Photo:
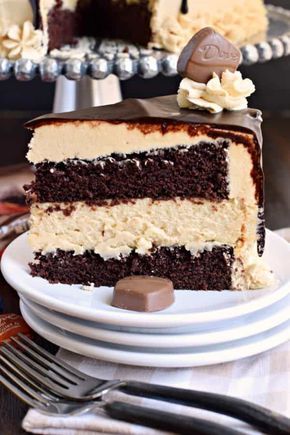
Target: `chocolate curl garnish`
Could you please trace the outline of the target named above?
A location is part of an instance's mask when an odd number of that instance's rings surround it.
[[[178,73],[183,77],[202,83],[207,83],[212,77],[213,73],[215,73],[220,77],[225,70],[228,70],[232,72],[236,71],[241,60],[241,51],[221,35],[208,26],[195,34],[184,48],[179,57],[177,67]]]

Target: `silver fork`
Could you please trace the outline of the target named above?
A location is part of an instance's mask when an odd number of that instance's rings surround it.
[[[62,399],[56,394],[40,385],[35,381],[29,378],[9,361],[5,361],[0,367],[0,382],[19,398],[30,406],[48,415],[62,415],[66,416],[71,415],[82,414],[97,409],[99,415],[108,415],[113,418],[146,426],[163,430],[169,430],[172,432],[187,434],[197,433],[205,435],[218,435],[222,433],[226,435],[241,435],[242,433],[228,428],[222,425],[197,418],[187,417],[150,408],[133,405],[125,402],[105,400],[107,396],[103,395],[102,400],[82,402],[67,401]]]
[[[20,333],[16,336],[9,338],[17,347],[5,341],[0,348],[0,361],[1,361],[17,369],[18,373],[22,372],[31,379],[55,394],[67,400],[72,400],[82,402],[94,401],[99,399],[105,394],[112,389],[116,389],[126,384],[118,380],[111,381],[94,378],[79,371],[37,345],[26,336]]]
[[[80,372],[46,351],[22,334],[11,338],[12,342],[17,345],[18,349],[7,342],[0,346],[0,361],[16,373],[30,379],[34,383],[42,388],[46,394],[52,394],[60,399],[86,403],[103,399],[110,391],[118,389],[124,392],[138,396],[163,400],[203,409],[227,415],[246,422],[257,427],[266,433],[285,434],[290,434],[290,420],[283,416],[267,409],[246,401],[232,397],[211,393],[176,388],[131,381],[121,381],[117,380],[111,381],[93,378]]]

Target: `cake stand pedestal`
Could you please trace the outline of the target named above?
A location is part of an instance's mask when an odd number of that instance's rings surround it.
[[[83,77],[80,81],[72,81],[67,79],[63,76],[61,76],[57,79],[54,99],[53,108],[53,113],[58,113],[76,110],[88,107],[98,106],[117,103],[122,100],[119,78],[116,76],[111,74],[106,79],[100,80],[94,80],[87,76]]]

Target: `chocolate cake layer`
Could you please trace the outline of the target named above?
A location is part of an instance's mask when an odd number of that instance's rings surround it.
[[[123,156],[119,155],[113,155],[109,158],[99,159],[94,162],[83,162],[76,160],[59,163],[44,162],[36,165],[36,178],[32,185],[27,187],[31,199],[41,202],[84,201],[114,199],[133,199],[149,197],[155,199],[165,199],[174,197],[189,198],[202,198],[216,201],[217,200],[227,199],[229,194],[227,152],[228,144],[226,140],[218,143],[202,143],[189,148],[181,147],[177,149],[160,149],[154,153],[140,153]]]
[[[123,0],[114,1],[110,0],[79,0],[76,12],[76,18],[79,23],[79,34],[84,35],[101,37],[118,38],[130,41],[145,46],[151,41],[151,29],[150,22],[152,14],[149,9],[149,4],[148,0],[142,0],[130,2]]]
[[[44,255],[40,253],[36,254],[36,262],[30,265],[32,275],[47,279],[50,283],[79,284],[88,284],[93,283],[97,286],[114,286],[119,279],[131,275],[147,275],[163,277],[172,280],[175,289],[223,290],[232,288],[232,267],[234,259],[233,250],[230,246],[215,246],[212,250],[204,250],[194,257],[183,247],[169,248],[161,247],[156,249],[149,255],[140,255],[133,251],[129,256],[105,260],[97,254],[88,251],[81,255],[75,255],[70,251],[63,251],[59,250],[55,253]]]
[[[76,36],[88,36],[101,37],[120,38],[146,46],[151,41],[151,29],[150,25],[151,13],[148,7],[148,0],[144,0],[131,4],[129,8],[127,0],[120,0],[117,2],[110,0],[79,0],[74,11],[65,8],[63,4],[62,0],[58,0],[55,6],[49,11],[48,18],[49,50],[59,48],[65,44],[73,44]]]
[[[79,34],[79,25],[76,14],[71,11],[66,9],[62,9],[62,4],[61,0],[50,11],[47,18],[48,22],[48,35],[49,39],[48,50],[58,49],[62,46],[68,44],[73,44],[76,36]]]

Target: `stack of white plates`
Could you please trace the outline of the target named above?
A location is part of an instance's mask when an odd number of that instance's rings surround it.
[[[175,291],[176,302],[167,309],[157,313],[140,313],[118,309],[110,305],[113,289],[108,287],[93,288],[85,291],[80,285],[50,284],[43,279],[30,277],[28,264],[32,259],[32,253],[27,243],[26,233],[19,237],[6,249],[2,261],[2,271],[9,284],[18,291],[21,298],[21,312],[28,324],[41,335],[50,341],[62,347],[87,356],[118,363],[156,367],[186,367],[213,364],[235,360],[266,351],[290,339],[290,245],[280,237],[268,230],[265,259],[271,266],[278,283],[271,288],[261,290],[236,292],[230,291]]]

